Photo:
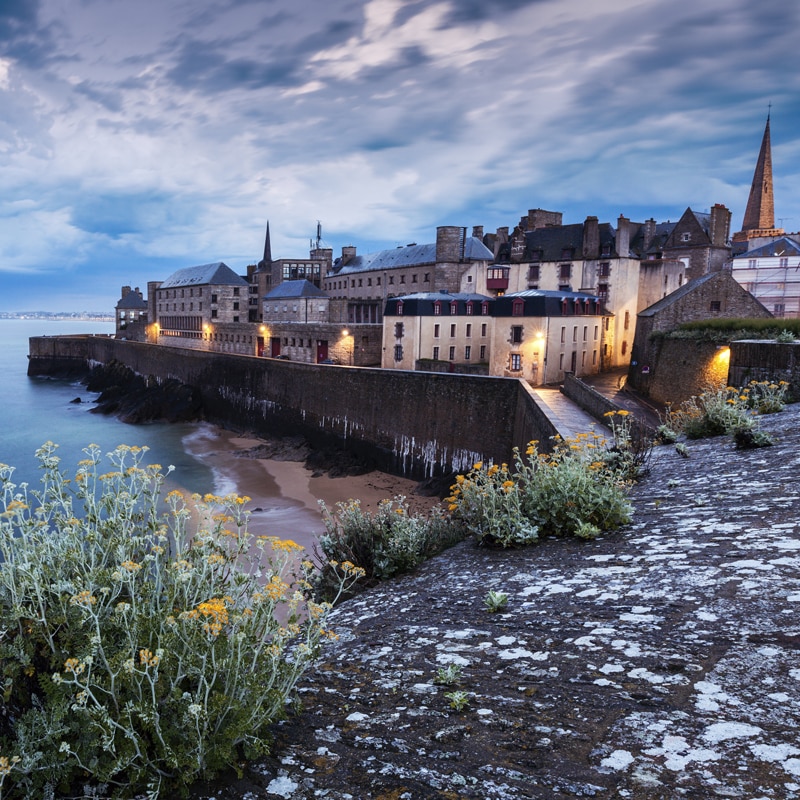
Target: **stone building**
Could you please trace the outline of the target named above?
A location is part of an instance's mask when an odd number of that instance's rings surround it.
[[[130,286],[122,286],[121,291],[121,297],[115,307],[115,332],[116,338],[140,341],[145,341],[147,337],[146,331],[148,320],[148,304],[138,287],[132,290]]]
[[[269,222],[267,225],[263,258],[256,264],[248,267],[248,322],[262,322],[261,314],[263,309],[262,303],[264,296],[285,281],[305,280],[317,287],[321,287],[323,279],[331,269],[332,261],[332,249],[319,247],[319,232],[317,239],[317,246],[310,249],[309,258],[286,258],[272,259],[272,253]]]
[[[628,385],[644,395],[663,402],[670,401],[670,382],[678,368],[673,359],[681,357],[680,348],[663,349],[663,340],[653,335],[675,330],[683,323],[698,320],[718,318],[768,318],[773,315],[734,279],[727,270],[710,273],[684,284],[678,289],[637,314],[635,337],[628,374]]]
[[[599,372],[605,316],[598,297],[581,293],[557,291],[527,290],[496,297],[479,294],[453,293],[420,293],[389,299],[384,313],[383,328],[384,347],[382,364],[384,368],[478,373],[525,379],[535,385],[560,382],[568,370],[580,376]]]
[[[385,302],[389,298],[411,293],[445,291],[450,292],[485,293],[486,266],[494,256],[476,236],[468,236],[466,228],[445,226],[437,228],[436,242],[422,245],[414,243],[401,247],[358,256],[355,247],[342,247],[342,256],[334,261],[331,271],[323,281],[323,288],[331,298],[348,300],[348,320],[352,323],[380,323]]]
[[[348,314],[348,304],[346,300],[330,298],[325,292],[307,280],[282,281],[263,298],[262,322],[259,326],[259,355],[282,358],[309,363],[332,363],[355,366],[376,366],[380,364],[382,327],[378,324],[351,323]]]
[[[156,341],[174,346],[252,354],[256,352],[255,328],[248,324],[248,282],[222,262],[218,262],[178,270],[162,282],[148,283],[148,302],[155,313],[153,335]]]

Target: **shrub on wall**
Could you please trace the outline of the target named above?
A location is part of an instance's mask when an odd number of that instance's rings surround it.
[[[328,606],[305,601],[303,591],[307,584],[292,577],[298,544],[267,537],[253,538],[247,531],[246,497],[185,496],[173,490],[161,502],[164,476],[159,465],[143,466],[143,449],[121,447],[108,455],[112,469],[102,473],[99,448],[90,446],[71,483],[60,470],[54,444],[47,443],[37,453],[43,473],[39,492],[12,483],[13,468],[0,464],[0,652],[3,693],[0,733],[0,798],[80,796],[85,780],[106,796],[130,797],[140,790],[154,797],[167,788],[178,788],[267,751],[267,725],[281,717],[298,678],[315,657],[326,635]]]

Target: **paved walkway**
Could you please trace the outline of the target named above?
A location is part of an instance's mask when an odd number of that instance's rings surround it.
[[[583,433],[603,426],[597,420],[564,395],[559,388],[537,387],[533,391],[540,402],[539,404],[555,426],[562,438],[573,437],[579,433]]]

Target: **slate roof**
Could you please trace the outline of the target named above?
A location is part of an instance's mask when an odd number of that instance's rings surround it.
[[[672,292],[645,309],[639,312],[637,316],[649,317],[654,315],[682,298],[703,284],[722,275],[728,275],[731,280],[735,280],[729,273],[716,271],[718,272],[711,272],[685,283],[677,289]]]
[[[584,223],[575,223],[568,225],[540,228],[526,232],[526,251],[524,260],[529,261],[541,260],[546,262],[579,259],[583,258],[582,254],[584,230]],[[598,227],[600,245],[610,244],[612,254],[615,250],[616,240],[616,231],[610,223],[601,223]],[[572,255],[566,255],[564,251],[572,251]]]
[[[130,291],[126,296],[121,298],[116,304],[116,308],[121,310],[124,309],[139,310],[148,308],[148,303],[137,291]]]
[[[223,262],[214,263],[184,268],[173,273],[163,282],[159,288],[175,288],[206,285],[219,285],[248,286],[248,283]]]
[[[292,298],[313,297],[321,297],[325,298],[329,297],[327,293],[320,289],[312,283],[305,279],[285,281],[270,290],[264,297],[265,300],[271,300]]]
[[[734,257],[734,260],[741,260],[761,257],[790,256],[795,256],[800,255],[800,245],[792,239],[784,236],[753,249],[749,250]]]
[[[436,243],[418,245],[418,244],[379,251],[355,257],[344,266],[337,267],[338,259],[334,262],[332,274],[340,275],[415,266],[432,265],[436,263]],[[465,241],[464,258],[468,261],[489,261],[493,260],[493,254],[479,239],[472,237],[467,237]]]

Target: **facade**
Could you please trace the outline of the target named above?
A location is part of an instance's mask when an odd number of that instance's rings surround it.
[[[716,318],[768,318],[772,316],[769,310],[737,282],[727,270],[708,274],[689,282],[637,315],[635,338],[628,375],[628,385],[646,395],[650,395],[654,382],[668,382],[669,376],[664,377],[665,366],[659,364],[660,347],[653,334],[675,330],[684,322]]]
[[[766,307],[775,317],[796,318],[800,317],[800,241],[790,236],[782,236],[736,256],[731,261],[731,274],[736,281]]]
[[[268,293],[263,300],[262,322],[259,326],[259,355],[312,363],[331,363],[354,366],[378,366],[381,360],[381,326],[376,324],[350,324],[347,315],[347,302],[331,298],[323,291],[307,280],[283,281]]]
[[[386,369],[415,369],[457,372],[472,372],[525,379],[535,385],[562,381],[567,370],[579,376],[596,373],[600,370],[602,339],[609,317],[602,312],[602,304],[596,296],[581,293],[537,290],[527,290],[497,297],[480,294],[454,293],[421,293],[388,299],[384,313],[383,328],[384,347],[382,365]]]
[[[234,352],[245,352],[245,345],[253,344],[249,352],[255,354],[255,347],[252,341],[253,326],[246,325],[248,318],[248,283],[222,262],[218,262],[178,270],[162,282],[148,283],[148,299],[150,307],[155,311],[155,336],[158,342],[171,345]],[[233,343],[243,346],[234,348]]]
[[[486,266],[492,259],[492,252],[478,239],[467,235],[466,228],[447,226],[437,228],[436,243],[421,245],[414,243],[401,247],[358,256],[355,247],[342,248],[342,256],[334,261],[331,271],[323,282],[323,287],[330,297],[348,301],[348,319],[352,324],[363,323],[380,324],[385,303],[388,298],[419,292],[434,292],[438,291],[480,293],[486,272]]]
[[[122,286],[121,291],[121,297],[115,308],[115,332],[116,338],[142,341],[146,340],[146,329],[148,321],[148,304],[138,287],[132,290],[130,286]]]

